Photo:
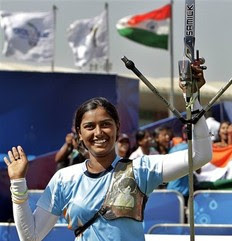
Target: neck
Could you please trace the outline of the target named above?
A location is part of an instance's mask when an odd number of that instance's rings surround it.
[[[92,173],[99,173],[104,171],[110,167],[116,157],[116,154],[114,153],[115,154],[110,157],[109,156],[106,160],[106,157],[94,157],[90,155],[90,159],[87,162],[87,170]]]
[[[167,148],[161,145],[160,148],[160,154],[167,154]]]
[[[127,151],[118,151],[118,155],[121,157],[125,157],[127,153]]]
[[[150,148],[148,147],[141,147],[143,154],[148,155],[149,155],[150,152]]]

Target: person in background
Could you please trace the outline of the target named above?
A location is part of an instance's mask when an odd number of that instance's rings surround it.
[[[228,121],[222,121],[220,124],[218,132],[218,138],[214,141],[213,145],[219,147],[225,147],[229,145],[232,145],[232,124]]]
[[[129,159],[134,159],[140,157],[144,155],[154,155],[159,153],[153,149],[152,146],[152,139],[150,134],[149,131],[145,130],[138,130],[136,133],[135,137],[136,141],[135,151],[133,151],[129,157]]]
[[[129,157],[131,153],[131,149],[129,136],[127,134],[123,133],[121,133],[118,138],[116,148],[116,153],[121,157],[125,158],[129,158]]]
[[[79,141],[77,137],[77,135],[74,130],[73,132],[67,134],[65,138],[65,142],[61,148],[57,152],[55,156],[55,162],[57,163],[57,167],[56,169],[58,170],[65,167],[75,164],[80,163],[84,161],[88,158],[88,152],[84,147]]]
[[[158,153],[161,154],[167,154],[169,150],[171,145],[171,141],[173,136],[172,132],[169,127],[163,126],[161,126],[157,128],[153,131],[153,146]]]
[[[201,172],[196,174],[199,184],[199,188],[204,189],[225,189],[231,187],[232,173],[232,124],[228,121],[222,121],[219,128],[218,133],[218,138],[212,144],[212,160],[205,165],[201,167]]]
[[[75,128],[79,139],[88,150],[90,156],[85,162],[60,169],[54,175],[48,184],[37,204],[37,209],[32,213],[29,205],[26,179],[28,164],[25,152],[21,146],[13,147],[8,153],[4,160],[8,168],[8,173],[11,183],[10,189],[12,196],[14,219],[19,237],[21,241],[42,240],[55,225],[59,217],[63,212],[68,224],[68,228],[74,231],[77,241],[107,241],[111,240],[122,241],[145,241],[143,226],[143,212],[147,198],[159,184],[176,179],[188,173],[188,158],[186,150],[165,155],[143,155],[133,160],[124,160],[116,154],[116,144],[120,128],[119,116],[115,106],[103,97],[95,97],[85,102],[77,109],[75,119]],[[193,169],[197,169],[212,159],[211,142],[207,126],[203,116],[193,127]],[[198,66],[192,66],[192,70],[197,81],[198,89],[205,83],[202,69]],[[196,97],[192,107],[194,111],[202,108]],[[181,90],[185,92],[184,86],[180,83]],[[125,202],[127,197],[131,197],[129,203]],[[116,200],[120,193],[120,200]]]

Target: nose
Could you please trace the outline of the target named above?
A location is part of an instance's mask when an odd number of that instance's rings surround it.
[[[100,126],[98,124],[95,129],[95,135],[101,135],[102,134],[102,130]]]

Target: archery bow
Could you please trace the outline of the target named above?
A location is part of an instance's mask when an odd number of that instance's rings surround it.
[[[199,65],[203,70],[207,67],[201,66],[205,62],[203,58],[199,58],[199,51],[196,51],[196,60],[194,55],[195,39],[195,0],[185,0],[185,26],[184,49],[185,59],[178,62],[180,79],[182,83],[186,88],[186,120],[183,117],[175,107],[170,104],[146,78],[135,66],[133,62],[126,57],[122,57],[122,60],[125,64],[127,68],[131,70],[137,75],[139,79],[143,81],[152,92],[157,95],[160,99],[173,113],[182,123],[187,124],[188,148],[189,172],[189,212],[190,234],[190,240],[194,241],[195,238],[194,233],[194,219],[193,196],[193,172],[192,149],[192,124],[196,124],[199,119],[203,116],[205,112],[209,110],[216,101],[229,87],[232,83],[232,77],[229,81],[224,87],[220,89],[216,96],[209,102],[207,106],[202,109],[197,115],[192,118],[192,104],[194,103],[193,92],[193,88],[197,86],[196,81],[193,76],[191,65]],[[199,97],[199,91],[198,94]]]
[[[188,204],[189,216],[188,216],[190,227],[190,241],[194,241],[195,238],[194,233],[194,218],[193,195],[193,171],[192,148],[192,123],[188,121],[192,120],[192,105],[193,99],[192,101],[194,81],[191,66],[195,61],[194,55],[195,39],[195,0],[185,0],[185,24],[184,35],[185,33],[184,42],[184,49],[185,59],[178,62],[180,79],[183,85],[186,89],[186,108],[187,126],[188,148],[188,153],[189,175],[189,197]]]

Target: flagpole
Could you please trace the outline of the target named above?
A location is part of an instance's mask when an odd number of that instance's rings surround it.
[[[107,35],[108,39],[108,43],[107,56],[105,64],[105,69],[106,73],[109,73],[110,68],[109,57],[109,15],[108,4],[106,1],[105,3],[106,19],[107,34],[108,36]]]
[[[56,38],[56,16],[57,6],[55,5],[53,5],[53,21],[54,19],[53,26],[54,31],[53,46],[53,54],[51,62],[51,71],[54,72],[55,58],[55,48],[56,44],[55,46]]]
[[[170,57],[170,103],[173,107],[174,105],[174,63],[173,46],[173,0],[171,0],[170,3],[171,7],[170,18],[170,35],[169,33],[170,39]],[[169,117],[172,117],[173,115],[172,111],[169,110]]]

